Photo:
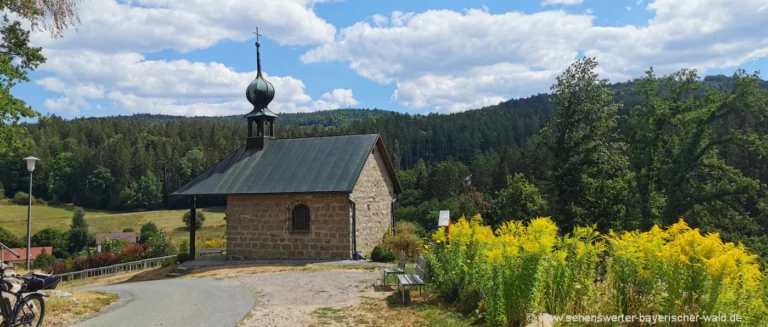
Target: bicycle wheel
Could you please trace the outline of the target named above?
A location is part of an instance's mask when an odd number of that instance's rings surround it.
[[[43,320],[45,312],[45,304],[43,296],[40,294],[33,293],[26,296],[17,304],[13,314],[14,318],[11,320],[15,326],[32,327],[43,327]]]

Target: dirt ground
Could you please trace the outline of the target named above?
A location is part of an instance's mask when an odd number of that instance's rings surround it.
[[[303,326],[312,326],[318,323],[318,311],[340,309],[359,304],[362,298],[384,298],[392,292],[376,292],[374,286],[381,278],[380,272],[356,270],[329,270],[327,271],[296,271],[265,273],[239,276],[232,279],[252,289],[258,293],[257,307],[250,314],[240,325],[245,326],[270,326],[274,327]]]

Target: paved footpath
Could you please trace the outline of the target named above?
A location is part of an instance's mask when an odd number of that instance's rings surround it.
[[[114,285],[87,287],[82,290],[116,293],[122,298],[116,303],[94,317],[74,325],[75,327],[106,326],[114,327],[128,326],[236,326],[249,313],[256,303],[256,293],[241,284],[231,281],[203,279],[170,279],[164,280],[120,284]]]

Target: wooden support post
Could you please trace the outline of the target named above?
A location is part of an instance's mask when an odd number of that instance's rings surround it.
[[[190,260],[195,260],[196,250],[196,228],[195,230],[196,224],[196,197],[192,195],[191,202],[191,211],[189,227],[190,227],[190,245],[189,249],[190,253]]]

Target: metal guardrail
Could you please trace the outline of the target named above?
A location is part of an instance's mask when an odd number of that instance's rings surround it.
[[[176,258],[176,255],[167,256],[147,259],[131,262],[118,264],[110,266],[97,268],[93,268],[80,271],[54,275],[54,277],[58,277],[63,280],[82,279],[86,279],[90,277],[95,277],[111,275],[120,273],[148,269],[161,266],[163,261],[173,258]]]
[[[131,262],[118,264],[110,266],[90,269],[80,271],[54,275],[54,277],[59,277],[63,280],[71,280],[76,278],[85,279],[92,277],[104,276],[116,274],[123,272],[128,272],[153,268],[161,266],[163,261],[172,258],[176,258],[176,255],[167,256],[147,259]],[[195,254],[199,257],[223,254],[222,253],[227,250],[224,248],[213,248],[209,249],[197,249]]]
[[[203,249],[196,249],[196,256],[199,257],[210,256],[215,255],[219,255],[225,252],[227,248],[205,248]]]

